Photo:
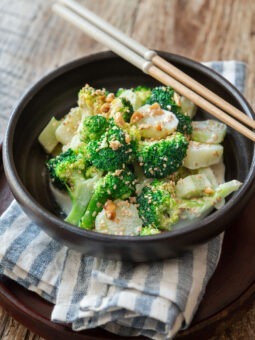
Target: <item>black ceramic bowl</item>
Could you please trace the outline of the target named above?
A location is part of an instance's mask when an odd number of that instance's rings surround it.
[[[63,221],[50,192],[45,169],[45,162],[46,156],[38,142],[37,137],[52,115],[60,119],[76,103],[78,90],[87,82],[95,87],[104,87],[113,91],[120,87],[131,87],[144,84],[151,86],[158,84],[154,80],[112,53],[106,52],[83,58],[63,66],[49,74],[33,86],[23,97],[14,110],[8,126],[3,148],[3,157],[5,170],[8,182],[15,197],[29,217],[51,236],[70,247],[86,254],[109,258],[139,261],[145,261],[173,257],[196,245],[206,241],[224,230],[246,204],[252,193],[254,184],[255,172],[255,152],[253,143],[241,135],[229,128],[225,141],[225,162],[227,170],[226,179],[237,179],[243,182],[241,189],[230,197],[222,209],[211,214],[202,220],[181,229],[153,236],[139,237],[116,236],[100,234],[92,231],[82,230]],[[160,54],[178,67],[251,117],[253,113],[251,108],[238,90],[216,73],[202,65],[186,58],[167,53]],[[205,118],[209,116],[200,109],[197,117]]]

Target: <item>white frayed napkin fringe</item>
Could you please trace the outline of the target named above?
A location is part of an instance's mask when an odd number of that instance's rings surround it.
[[[143,335],[156,340],[173,338],[179,330],[188,327],[203,296],[208,282],[215,270],[220,256],[223,235],[218,236],[206,244],[199,246],[178,258],[146,264],[139,264],[87,257],[67,248],[49,237],[26,216],[15,201],[0,218],[0,238],[1,242],[0,257],[0,273],[7,276],[16,281],[28,289],[35,292],[54,304],[52,315],[52,321],[63,323],[71,323],[75,331],[101,326],[111,332],[124,336],[132,336]],[[245,64],[233,61],[226,62],[212,62],[206,64],[226,77],[242,91],[244,90]]]

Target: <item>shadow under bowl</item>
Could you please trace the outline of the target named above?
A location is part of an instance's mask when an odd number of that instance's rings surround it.
[[[63,221],[60,211],[53,198],[50,191],[45,165],[46,156],[38,142],[37,137],[53,115],[57,118],[61,118],[72,107],[76,105],[78,91],[87,83],[96,88],[104,87],[113,92],[120,87],[133,87],[139,85],[156,86],[157,82],[111,52],[103,52],[83,58],[65,65],[55,70],[36,83],[21,99],[12,114],[7,130],[3,147],[3,158],[5,171],[7,179],[14,196],[28,216],[53,238],[63,243],[69,247],[85,254],[114,259],[130,260],[140,262],[174,257],[195,246],[207,241],[227,228],[231,222],[245,205],[254,191],[255,165],[255,157],[254,144],[240,134],[229,128],[224,143],[224,159],[226,166],[226,180],[236,179],[244,183],[242,187],[228,199],[224,207],[212,213],[202,220],[176,230],[152,236],[136,237],[107,235],[81,229]],[[215,72],[199,63],[183,57],[160,51],[161,56],[244,112],[249,116],[254,118],[252,109],[239,91],[227,81]],[[199,119],[210,118],[206,112],[199,110],[198,115]]]

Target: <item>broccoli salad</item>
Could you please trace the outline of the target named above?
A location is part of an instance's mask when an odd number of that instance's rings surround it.
[[[73,108],[60,120],[53,117],[39,136],[39,141],[48,155],[46,165],[49,176],[50,187],[56,201],[64,213],[66,221],[81,228],[114,235],[152,235],[177,228],[204,217],[214,209],[220,209],[224,204],[224,199],[242,185],[238,180],[224,181],[223,142],[227,129],[225,124],[215,120],[193,120],[196,113],[196,106],[169,87],[161,86],[150,88],[139,86],[135,88],[121,88],[115,93],[102,89],[96,89],[87,84],[79,91],[77,106]]]

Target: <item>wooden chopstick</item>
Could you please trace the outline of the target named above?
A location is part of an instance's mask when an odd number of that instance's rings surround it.
[[[94,13],[91,17],[91,12],[87,13],[87,10],[72,0],[61,0],[62,4],[55,4],[52,9],[58,14],[85,32],[94,39],[105,45],[114,52],[151,76],[166,85],[172,87],[180,94],[188,98],[198,106],[202,108],[214,116],[218,119],[239,132],[248,138],[255,142],[255,133],[228,115],[218,107],[217,107],[207,100],[208,92],[204,98],[190,88],[184,85],[184,82],[189,82],[193,87],[195,82],[195,88],[202,86],[202,92],[207,89],[186,75],[185,80],[182,84],[177,78],[182,79],[184,73],[173,66],[157,55],[156,52],[148,50],[137,42],[133,45],[133,40],[120,31],[121,39],[116,39],[116,35],[120,32],[110,24],[103,26],[106,22],[98,17]],[[255,127],[255,122],[243,113],[225,101],[224,107],[229,106],[235,109],[234,116],[245,123],[248,121],[250,126]],[[210,98],[218,103],[223,100],[208,89]],[[169,69],[169,65],[173,75],[167,74],[164,70]],[[141,56],[141,52],[149,59],[154,60],[154,63]],[[123,36],[128,38],[126,44],[122,43]],[[171,68],[171,67],[172,66],[179,71],[176,79],[176,71]],[[161,65],[162,69],[156,66],[156,63]],[[136,54],[139,49],[140,53]],[[130,48],[131,44],[134,48]],[[88,21],[87,17],[91,18]],[[94,22],[96,19],[97,25]]]
[[[254,129],[255,129],[255,121],[246,115],[241,111],[207,88],[192,78],[164,59],[158,55],[157,55],[152,58],[152,62],[157,66],[168,74],[181,82],[185,85],[205,98],[222,109],[226,112],[242,122],[247,125]]]
[[[154,78],[167,85],[172,87],[179,93],[188,98],[195,104],[211,114],[219,120],[245,136],[255,142],[255,133],[239,122],[205,99],[169,75],[165,73],[160,69],[153,65],[149,68],[148,73]]]
[[[255,127],[255,121],[241,111],[207,88],[195,80],[161,57],[154,51],[148,49],[144,46],[125,34],[109,23],[73,0],[59,0],[60,3],[69,8],[106,33],[134,51],[145,59],[151,61],[158,67],[174,78],[182,83],[229,114],[254,129]]]

